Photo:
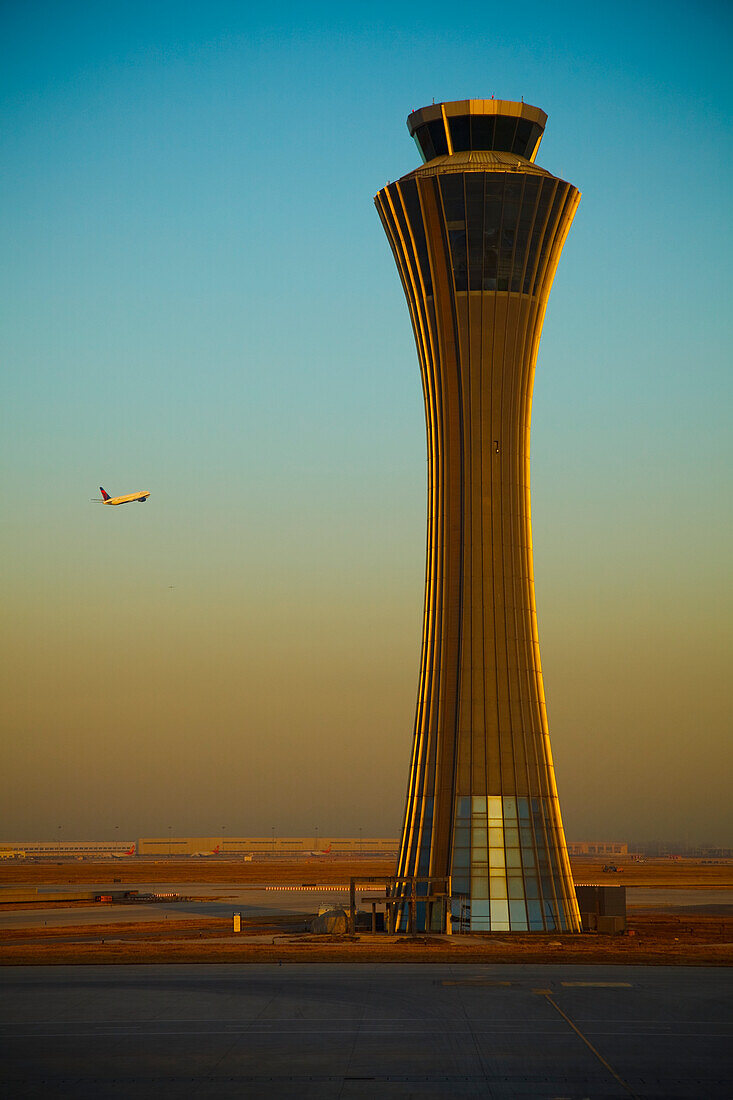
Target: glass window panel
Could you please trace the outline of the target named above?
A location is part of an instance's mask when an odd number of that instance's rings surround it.
[[[507,900],[491,900],[491,918],[492,926],[497,922],[505,922],[508,927],[509,915],[509,909]]]
[[[459,797],[457,800],[457,809],[456,813],[457,819],[467,819],[470,815],[470,797]]]
[[[472,845],[473,849],[481,849],[485,850],[487,845],[487,828],[477,827],[473,829],[472,838]]]
[[[523,864],[525,868],[534,868],[535,864],[535,857],[533,849],[522,848]]]
[[[489,895],[489,883],[488,876],[486,877],[473,875],[471,883],[471,894],[473,898],[481,898],[488,899]]]
[[[467,869],[469,864],[469,850],[465,848],[454,849],[453,862],[454,874],[456,869]]]
[[[525,894],[528,899],[539,899],[539,887],[537,879],[533,876],[525,876],[524,880]]]
[[[485,244],[489,246],[497,246],[499,242],[499,231],[501,219],[501,209],[503,193],[503,186],[500,180],[491,179],[487,173],[485,188],[484,213],[484,230]]]
[[[508,896],[511,899],[522,899],[525,897],[524,882],[522,878],[514,876],[510,876],[507,880]]]
[[[492,899],[507,899],[507,882],[504,877],[496,876],[490,876],[490,895]]]
[[[509,901],[510,922],[513,931],[518,931],[527,930],[528,926],[527,914],[524,901],[513,901]]]
[[[426,123],[432,141],[436,156],[448,155],[448,151],[446,135],[442,119]]]
[[[463,180],[463,174],[449,174],[440,176],[440,186],[446,220],[447,224],[465,223],[465,210]]]
[[[486,796],[474,796],[472,799],[472,808],[473,814],[486,814]]]
[[[517,797],[517,805],[519,817],[521,820],[529,819],[529,802],[527,798],[523,796]]]
[[[502,828],[498,827],[489,827],[489,843],[490,847],[504,847],[504,832]]]
[[[516,129],[517,119],[509,116],[497,116],[495,128],[493,149],[500,151],[505,151],[510,152],[512,148],[514,136]]]
[[[524,179],[524,188],[521,207],[517,224],[514,265],[512,280],[512,289],[518,291],[522,288],[522,275],[524,270],[525,278],[530,230],[532,226],[535,212],[539,183],[538,177],[529,176]]]
[[[533,124],[531,132],[527,143],[525,155],[527,158],[531,158],[533,152],[542,133],[542,128],[537,124]]]
[[[453,873],[451,887],[454,894],[467,894],[469,890],[469,883],[467,875]]]
[[[520,830],[522,846],[534,848],[534,834],[530,828],[523,828]]]
[[[503,175],[496,178],[491,174],[487,173],[485,179],[484,213],[483,222],[483,275],[482,284],[484,290],[496,290],[497,282],[499,260],[499,238],[501,219],[503,188]]]
[[[519,847],[520,843],[519,836],[519,830],[515,828],[505,828],[504,833],[505,843],[507,847]]]
[[[420,272],[423,277],[426,295],[433,295],[433,278],[430,274],[430,263],[428,259],[427,246],[425,239],[425,229],[423,221],[423,214],[420,210],[420,201],[417,194],[417,185],[414,179],[406,179],[401,188],[408,220],[411,225]],[[433,797],[425,801],[429,806],[430,816],[433,816]],[[426,813],[428,812],[428,805],[426,806]]]
[[[471,138],[472,148],[476,150],[492,150],[494,147],[494,138],[495,116],[481,116],[475,115],[471,117]]]
[[[468,287],[468,266],[466,246],[466,235],[465,230],[456,230],[450,229],[448,233],[456,292],[466,291]]]
[[[484,899],[480,899],[472,900],[472,904],[471,908],[472,916],[484,918],[488,918],[490,914],[490,904],[488,898]]]
[[[528,156],[527,149],[528,143],[532,132],[533,126],[532,122],[527,119],[519,119],[516,130],[512,151],[519,156]]]
[[[502,806],[502,801],[500,797],[489,797],[488,802],[489,818],[494,820],[503,821]]]
[[[471,149],[471,137],[470,116],[460,116],[448,119],[454,153],[455,152],[467,151]]]
[[[485,193],[485,197],[486,201],[501,201],[503,195],[504,185],[504,174],[486,174]]]
[[[541,904],[538,900],[527,900],[527,907],[531,926],[534,928],[538,927],[543,929],[544,925]]]
[[[465,176],[466,200],[466,221],[468,232],[468,281],[470,290],[480,290],[482,283],[483,261],[483,205],[484,173],[470,173]]]
[[[498,263],[498,249],[485,245],[483,256],[483,265],[482,290],[496,290],[497,283]]]
[[[520,852],[518,848],[506,848],[506,861],[507,867],[521,868],[522,864],[520,856]]]
[[[515,797],[504,797],[503,804],[504,817],[513,819],[517,817],[517,805]]]
[[[490,923],[488,918],[475,917],[471,916],[471,931],[478,932],[487,932],[491,930]]]
[[[426,163],[427,159],[425,152],[417,136],[417,132],[413,135],[413,139],[418,149],[419,154],[423,163]]]
[[[489,849],[489,867],[499,867],[503,868],[505,865],[505,856],[503,848]]]
[[[415,132],[414,137],[425,163],[426,162],[435,158],[435,152],[431,136],[426,125],[417,128]]]

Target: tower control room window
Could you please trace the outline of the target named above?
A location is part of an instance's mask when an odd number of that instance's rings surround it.
[[[447,140],[442,120],[425,123],[416,129],[414,137],[425,161],[430,161],[436,157],[448,154]]]
[[[472,120],[470,116],[465,116],[453,117],[448,120],[453,148],[454,152],[470,151],[472,149],[471,134],[471,126]]]
[[[493,148],[500,151],[511,151],[513,148],[518,119],[505,116],[498,116],[496,119],[496,124],[494,136],[494,144]]]
[[[463,174],[440,176],[440,185],[451,257],[456,292],[466,291],[468,287],[468,272],[466,230],[466,213]]]

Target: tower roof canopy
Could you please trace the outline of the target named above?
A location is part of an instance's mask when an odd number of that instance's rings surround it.
[[[436,157],[471,151],[494,151],[511,153],[534,161],[548,116],[539,108],[520,102],[491,99],[485,100],[472,99],[435,104],[415,110],[408,116],[407,125],[419,148],[423,161],[428,162]]]

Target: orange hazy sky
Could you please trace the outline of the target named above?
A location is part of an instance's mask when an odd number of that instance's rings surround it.
[[[545,3],[499,12],[470,4],[449,34],[443,7],[398,5],[381,22],[325,4],[266,13],[231,3],[144,6],[134,0],[118,21],[106,6],[4,5],[0,86],[4,114],[3,291],[3,635],[0,839],[93,838],[180,834],[397,834],[403,812],[421,641],[426,499],[424,422],[419,372],[404,298],[371,196],[419,163],[404,124],[408,111],[432,100],[495,95],[539,104],[550,117],[537,161],[584,193],[551,294],[539,356],[532,426],[533,526],[539,626],[551,736],[566,831],[571,839],[664,839],[733,845],[730,803],[730,182],[728,10],[719,4],[628,3],[562,18]],[[110,510],[89,503],[100,484],[114,494],[149,488],[150,501]]]

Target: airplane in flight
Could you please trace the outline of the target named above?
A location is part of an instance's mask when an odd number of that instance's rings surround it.
[[[95,498],[92,502],[99,502],[108,505],[115,506],[135,501],[144,503],[150,495],[150,491],[144,490],[131,494],[115,497],[111,497],[100,485],[100,491],[102,495],[101,500]]]

